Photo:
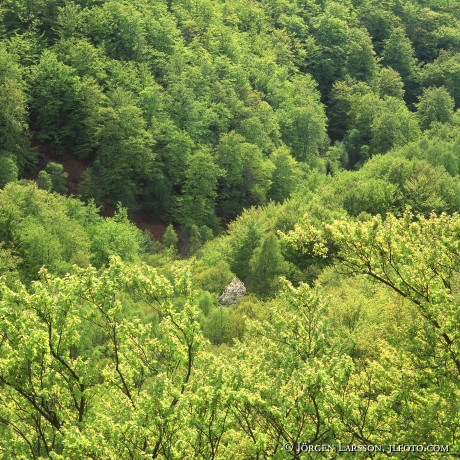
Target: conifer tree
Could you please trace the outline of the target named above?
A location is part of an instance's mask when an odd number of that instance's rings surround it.
[[[252,291],[263,297],[268,297],[275,294],[279,288],[279,284],[277,278],[287,272],[287,265],[282,254],[277,236],[273,232],[269,232],[263,239],[260,247],[255,250],[250,262],[250,267],[249,286]]]
[[[172,224],[169,224],[163,237],[163,243],[165,247],[174,251],[177,250],[177,245],[179,240],[177,235]]]

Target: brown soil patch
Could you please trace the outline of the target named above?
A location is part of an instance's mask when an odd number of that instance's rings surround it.
[[[78,195],[79,191],[79,185],[83,178],[83,173],[90,165],[88,162],[73,155],[67,152],[57,153],[53,147],[48,143],[38,141],[35,145],[39,152],[39,162],[33,176],[35,180],[40,170],[44,168],[48,162],[52,161],[62,164],[68,175],[67,184],[70,195]],[[149,231],[155,240],[162,241],[165,232],[167,227],[166,223],[159,221],[152,221],[143,211],[133,211],[129,210],[129,216],[132,222],[140,229]],[[116,207],[106,203],[100,213],[105,217],[111,217],[115,214]]]
[[[39,155],[39,162],[33,176],[35,180],[38,175],[39,171],[43,169],[50,161],[62,164],[68,175],[66,184],[70,194],[77,195],[78,193],[78,187],[83,177],[83,172],[89,165],[85,160],[78,158],[67,152],[57,153],[55,148],[50,143],[42,142],[36,142],[34,146],[38,149]]]
[[[63,166],[68,175],[67,181],[67,185],[70,194],[76,195],[79,191],[79,185],[83,178],[83,172],[87,169],[87,165],[84,160],[79,159],[75,157],[68,153],[64,153],[58,160]]]
[[[130,211],[129,216],[131,220],[136,226],[142,230],[148,230],[155,240],[162,241],[165,232],[167,227],[166,223],[159,221],[152,221],[147,218],[143,212],[137,211]]]

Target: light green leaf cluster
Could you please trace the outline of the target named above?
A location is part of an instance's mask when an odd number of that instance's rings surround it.
[[[16,433],[11,452],[38,456],[42,455],[60,458],[86,458],[96,453],[103,458],[123,457],[133,444],[142,452],[138,458],[144,458],[155,449],[164,449],[162,436],[177,438],[177,428],[170,425],[178,422],[175,413],[184,394],[189,388],[195,355],[203,345],[196,307],[191,302],[190,286],[184,275],[178,273],[174,285],[147,266],[129,268],[114,257],[109,267],[98,273],[94,268],[79,269],[75,274],[60,279],[42,270],[41,279],[33,284],[29,292],[22,286],[17,291],[2,286],[1,306],[3,343],[0,354],[0,381],[2,389],[0,420],[6,428]],[[157,312],[159,325],[141,323],[139,319],[128,320],[124,317],[123,306],[119,299],[121,292],[128,290],[137,302],[149,303]],[[171,303],[176,291],[185,298],[181,310],[176,310]]]
[[[323,225],[314,235],[304,223],[286,236],[288,242],[308,251],[314,251],[314,242],[316,237],[325,245],[341,272],[349,276],[366,275],[394,293],[385,300],[368,291],[363,292],[360,300],[345,297],[359,295],[354,287],[329,290],[342,297],[337,306],[340,316],[333,323],[355,360],[357,370],[349,379],[348,395],[337,408],[347,428],[345,432],[367,443],[390,443],[395,436],[399,439],[422,439],[435,443],[447,443],[458,418],[458,405],[450,403],[452,395],[458,393],[458,375],[460,371],[459,349],[455,339],[458,334],[458,282],[460,221],[458,215],[420,216],[407,211],[400,219],[390,214],[383,218],[378,215],[362,222],[346,219]],[[369,314],[374,316],[375,329],[369,321]],[[421,429],[419,419],[424,420],[425,431]],[[365,344],[363,337],[376,342]],[[327,315],[336,315],[332,308]],[[364,416],[367,423],[361,425]]]

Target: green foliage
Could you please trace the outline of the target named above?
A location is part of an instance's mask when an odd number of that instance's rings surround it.
[[[154,451],[166,458],[203,458],[212,451],[215,458],[276,458],[281,436],[294,446],[299,436],[314,441],[321,432],[321,442],[332,445],[352,443],[354,439],[378,445],[390,445],[395,434],[404,442],[457,443],[458,408],[452,396],[458,391],[459,351],[453,337],[457,334],[456,305],[458,299],[457,252],[458,216],[417,217],[407,213],[401,220],[390,215],[365,221],[337,220],[313,233],[304,224],[286,239],[298,247],[310,246],[313,239],[322,254],[329,248],[351,278],[328,271],[320,278],[331,299],[325,302],[322,289],[284,282],[281,296],[265,304],[249,296],[234,308],[214,307],[211,294],[193,292],[187,273],[173,268],[170,281],[146,265],[128,265],[113,257],[109,266],[98,271],[90,266],[59,278],[42,269],[41,278],[30,287],[1,283],[0,309],[4,320],[0,324],[5,343],[0,352],[1,381],[4,397],[0,410],[1,433],[8,441],[4,452],[25,458],[46,454],[63,460],[96,456],[102,459],[124,458],[136,447],[136,459],[152,456]],[[203,336],[202,329],[215,345],[210,348]],[[365,281],[363,274],[383,285]],[[124,220],[126,213],[121,209],[117,219]],[[142,318],[146,308],[152,321]],[[277,236],[267,233],[265,242]],[[433,415],[442,410],[442,419]]]
[[[321,52],[315,60],[314,65],[314,74],[320,85],[321,92],[326,95],[335,80],[339,80],[344,76],[343,73],[346,63],[348,51],[347,46],[349,42],[349,27],[346,18],[347,14],[342,14],[343,10],[336,16],[337,11],[332,6],[322,14],[317,16],[314,23],[315,31],[315,38],[317,43],[321,48]],[[338,5],[333,3],[332,5]]]
[[[173,227],[171,223],[166,229],[166,230],[163,236],[163,243],[166,248],[171,250],[173,251],[177,251],[177,247],[179,240],[179,239],[176,232]]]
[[[376,80],[376,89],[380,97],[383,98],[387,96],[396,97],[394,98],[402,99],[405,93],[404,88],[404,84],[400,75],[398,72],[390,67],[383,67],[380,72]]]
[[[348,354],[357,361],[368,360],[380,360],[382,341],[395,339],[391,336],[394,330],[395,323],[406,324],[409,328],[414,325],[414,311],[394,292],[383,285],[379,285],[372,279],[363,275],[352,277],[345,274],[341,274],[337,267],[329,267],[318,277],[318,282],[329,296],[326,316],[335,337],[339,337]]]
[[[442,87],[439,88],[432,87],[424,89],[423,93],[419,98],[419,102],[417,105],[417,113],[422,129],[428,129],[432,123],[439,122],[445,123],[452,122],[453,118],[454,105],[454,101],[446,88]]]
[[[25,87],[22,77],[22,70],[18,64],[16,56],[8,52],[5,45],[2,41],[0,44],[0,142],[1,150],[7,154],[14,154],[16,157],[16,162],[22,174],[25,167],[31,165],[34,160],[34,156],[30,151],[28,144],[28,136],[27,115]],[[4,165],[6,172],[9,169],[11,175],[11,166]]]
[[[188,248],[187,252],[189,256],[192,256],[198,252],[205,243],[213,237],[213,233],[212,229],[205,225],[199,226],[194,224],[187,227]]]
[[[217,148],[218,160],[219,165],[225,173],[220,177],[219,198],[218,208],[224,217],[235,217],[247,206],[264,204],[271,184],[274,167],[271,161],[267,159],[257,145],[248,143],[241,135],[231,132],[222,137]]]
[[[68,198],[39,189],[32,183],[9,183],[0,194],[0,239],[6,243],[5,249],[12,249],[21,258],[20,271],[24,280],[35,279],[40,268],[44,265],[53,273],[61,274],[69,271],[73,264],[84,267],[91,262],[99,266],[107,263],[110,255],[117,255],[128,261],[134,261],[145,248],[145,236],[128,220],[126,209],[120,208],[114,217],[105,219],[99,216],[96,208],[90,204],[86,206],[74,198]],[[49,188],[53,186],[50,175],[44,169],[41,173],[42,179],[47,179]]]
[[[271,154],[270,159],[275,167],[272,177],[272,183],[268,197],[276,202],[283,202],[294,190],[297,184],[299,183],[302,176],[299,164],[290,154],[288,149],[284,148],[279,148]]]
[[[108,459],[257,459],[298,458],[282,450],[284,443],[388,445],[393,443],[458,445],[460,350],[458,344],[459,241],[460,181],[460,114],[453,111],[460,104],[458,2],[265,0],[235,1],[4,0],[0,7],[0,439],[3,458]],[[135,215],[175,223],[167,227],[163,245],[153,245],[129,219],[127,205]],[[80,189],[88,204],[66,196],[66,174],[58,156],[78,156],[71,182],[85,168]],[[218,306],[219,296],[237,275],[252,292],[228,307]],[[16,180],[37,175],[29,138],[48,166],[38,173],[36,184]],[[102,218],[93,200],[107,209],[120,202],[114,218]],[[178,230],[181,254],[191,260],[178,260]],[[159,270],[140,264],[140,254],[144,259]],[[368,459],[367,451],[352,456]]]
[[[64,169],[63,165],[53,162],[49,162],[46,166],[44,170],[40,172],[37,181],[40,188],[47,190],[54,191],[61,194],[66,194],[67,192],[66,180],[68,176],[67,172]],[[48,178],[44,177],[43,172],[47,174]],[[40,183],[47,184],[44,186],[40,185]],[[50,186],[48,186],[48,179],[50,182]]]
[[[234,277],[234,275],[230,268],[229,264],[221,258],[221,254],[219,254],[219,259],[212,262],[206,259],[207,256],[209,260],[209,253],[205,253],[204,256],[205,260],[201,259],[202,264],[194,267],[194,275],[193,279],[196,286],[216,294],[221,294]]]
[[[291,150],[294,157],[301,161],[306,161],[310,158],[319,154],[326,141],[326,119],[324,107],[319,100],[319,95],[311,78],[307,76],[295,77],[292,82],[286,81],[274,82],[270,89],[269,96],[276,108],[276,112],[280,125],[283,140]]]
[[[186,280],[179,275],[174,285],[147,267],[129,268],[114,258],[110,267],[98,274],[93,267],[59,279],[42,270],[40,279],[29,292],[21,285],[15,292],[2,284],[1,308],[3,317],[16,320],[2,322],[2,333],[7,336],[8,345],[0,353],[1,383],[5,398],[1,410],[2,433],[11,437],[6,450],[20,459],[45,454],[59,458],[81,458],[96,455],[106,458],[124,456],[134,444],[144,453],[151,453],[156,444],[165,453],[188,432],[176,431],[177,417],[184,416],[183,404],[176,404],[188,394],[196,355],[203,344],[197,319],[197,309],[185,300],[190,298]],[[158,311],[161,316],[158,326],[124,318],[118,297],[131,288],[141,289],[135,300],[141,302],[154,292],[161,304]],[[184,292],[184,303],[180,313],[172,308],[172,297],[175,290]],[[160,433],[168,433],[174,438],[165,446]],[[143,411],[152,415],[146,425]],[[165,362],[162,355],[169,356]],[[147,430],[152,433],[146,438]]]
[[[11,155],[4,155],[0,154],[0,188],[3,188],[7,183],[17,181],[18,177],[19,170],[15,160]]]
[[[343,199],[343,206],[351,216],[357,216],[362,213],[368,213],[373,215],[378,214],[385,214],[392,211],[395,203],[398,197],[398,188],[394,185],[380,179],[368,179],[368,180],[356,183],[354,187],[350,187]]]
[[[188,236],[189,242],[189,254],[192,255],[196,254],[200,249],[202,246],[202,239],[200,229],[197,225],[192,225],[189,230],[189,238]]]
[[[131,103],[130,94],[122,90],[114,92],[111,96],[111,107],[100,108],[96,116],[97,124],[95,135],[96,143],[99,148],[99,154],[94,167],[99,174],[97,181],[100,185],[102,196],[108,196],[112,202],[120,201],[125,204],[134,205],[138,192],[137,181],[148,176],[152,172],[154,159],[153,146],[154,142],[150,132],[145,129],[146,125],[140,109]]]
[[[69,269],[73,263],[84,267],[89,263],[90,253],[90,243],[89,238],[81,222],[70,216],[65,197],[59,197],[38,189],[32,183],[25,185],[11,183],[5,187],[2,193],[1,213],[4,217],[1,222],[1,228],[2,240],[7,244],[7,248],[15,248],[22,261],[20,266],[23,277],[27,280],[36,278],[39,269],[44,265],[49,266],[52,272],[61,273]]]
[[[216,301],[215,297],[209,292],[205,291],[202,291],[199,295],[197,300],[198,306],[202,312],[207,317],[212,307],[215,305]]]
[[[12,250],[8,249],[4,249],[2,242],[0,245],[0,275],[5,283],[7,285],[11,287],[19,278],[19,268],[21,260]]]
[[[274,233],[270,232],[264,236],[259,247],[255,249],[249,263],[248,288],[262,297],[273,296],[279,289],[278,277],[287,273],[287,265],[282,255],[278,238]]]
[[[451,133],[454,128],[449,125],[445,125],[434,124],[432,128],[425,136],[415,143],[412,143],[399,150],[402,155],[409,159],[415,158],[427,160],[430,164],[436,167],[441,165],[453,177],[457,176],[459,170],[459,166],[455,152],[458,141],[449,137],[446,138],[443,133],[445,130]]]
[[[19,228],[20,234],[20,241],[23,248],[25,266],[25,270],[31,277],[37,273],[42,266],[48,266],[52,272],[62,273],[69,265],[65,264],[64,247],[58,234],[47,231],[39,219],[30,216],[25,218],[21,223]]]
[[[250,220],[245,226],[240,234],[237,234],[231,248],[230,263],[230,267],[240,280],[246,281],[249,277],[250,269],[249,261],[251,260],[255,249],[259,246],[263,236],[263,231],[259,223],[255,220]]]
[[[421,74],[421,82],[424,87],[429,87],[433,86],[438,87],[444,86],[455,100],[455,107],[458,108],[460,104],[460,93],[458,89],[459,80],[460,58],[460,54],[447,51],[441,50],[436,60],[426,65]]]
[[[171,1],[155,3],[136,0],[128,4],[118,1],[98,2],[5,2],[2,23],[5,34],[0,61],[3,73],[4,116],[0,118],[0,136],[5,152],[16,156],[20,177],[35,157],[27,148],[26,93],[30,95],[30,129],[41,151],[51,148],[85,158],[87,171],[80,189],[84,197],[114,205],[118,200],[151,216],[185,225],[205,225],[217,232],[220,218],[226,221],[236,217],[244,208],[286,199],[301,178],[291,160],[278,153],[288,151],[298,163],[306,163],[310,169],[336,174],[341,167],[358,168],[373,155],[409,142],[419,135],[413,118],[395,103],[384,102],[387,98],[406,99],[412,111],[420,92],[417,87],[444,86],[456,101],[456,55],[459,43],[454,32],[457,21],[452,9],[432,5],[356,2],[269,1],[244,3]],[[195,190],[191,183],[202,152],[209,152],[208,167],[218,179],[206,178],[207,190]],[[403,120],[400,128],[386,111],[390,110]],[[341,148],[328,150],[330,137]],[[22,75],[27,76],[28,88],[24,85]],[[190,217],[196,206],[197,217]]]
[[[374,336],[365,347],[368,358],[364,360],[366,370],[358,364],[355,377],[347,381],[352,390],[340,410],[344,418],[355,421],[348,424],[347,433],[357,433],[361,411],[348,410],[353,401],[375,408],[366,422],[370,437],[377,426],[386,426],[386,438],[397,432],[403,437],[446,439],[452,436],[456,409],[452,412],[447,409],[451,391],[457,392],[458,374],[460,370],[459,351],[453,338],[458,332],[457,314],[458,280],[457,271],[458,261],[457,246],[458,216],[432,215],[428,218],[407,211],[401,219],[388,214],[385,219],[378,216],[363,222],[343,220],[325,226],[316,233],[308,223],[299,227],[286,238],[300,249],[310,250],[314,244],[314,250],[324,256],[329,250],[339,263],[340,271],[353,276],[362,274],[372,278],[379,284],[394,291],[391,301],[383,309],[381,300],[374,308],[381,311],[381,318],[375,321],[383,326],[373,332]],[[442,426],[448,418],[450,428],[444,430],[436,419],[424,419],[425,429],[423,435],[419,430],[418,414],[426,410],[426,403],[436,398],[435,405],[445,411]],[[358,338],[361,333],[356,327],[363,312],[346,300],[351,309],[346,317],[349,325],[348,343]],[[379,289],[370,287],[374,293],[364,292],[367,303]],[[356,341],[352,352],[362,351],[362,341],[358,350]],[[377,341],[378,347],[371,347],[372,340]],[[359,295],[355,290],[349,299]],[[366,385],[362,390],[357,389],[359,384]],[[374,397],[365,396],[371,390]],[[403,363],[405,372],[399,372]],[[395,394],[390,388],[399,389]],[[385,416],[377,409],[385,410]],[[407,422],[400,425],[402,418]]]
[[[35,27],[39,29],[41,33],[53,36],[52,30],[55,18],[59,7],[63,2],[56,0],[47,1],[41,0],[31,3],[24,0],[14,1],[6,0],[4,4],[5,8],[5,16],[3,20],[6,27],[9,32],[14,32],[18,30],[23,31],[30,27]]]
[[[223,255],[226,250],[220,238],[215,238],[207,241],[200,253],[200,256],[194,264],[193,273],[193,282],[196,287],[210,292],[216,295],[220,295],[235,276],[230,267],[229,263]]]
[[[83,98],[81,81],[73,68],[59,61],[55,53],[47,49],[42,55],[39,63],[32,68],[31,77],[32,100],[31,107],[31,117],[33,126],[39,138],[53,141],[57,145],[70,145],[78,132],[82,123],[81,104]]]
[[[142,248],[143,237],[142,233],[133,223],[128,220],[127,213],[127,209],[122,207],[119,202],[117,211],[112,219],[104,219],[88,227],[88,232],[91,238],[92,263],[98,267],[109,263],[110,257],[114,255],[120,256],[124,260],[132,262],[138,259],[138,255]]]
[[[216,231],[219,227],[219,223],[215,213],[215,205],[217,194],[218,179],[224,175],[224,171],[218,167],[212,154],[206,150],[200,150],[192,156],[186,170],[186,178],[182,193],[178,203],[179,222],[185,224],[189,223],[201,226],[206,225]]]
[[[279,436],[295,445],[297,437],[310,440],[316,438],[315,433],[322,433],[321,440],[327,443],[331,442],[332,432],[326,429],[334,423],[332,413],[327,403],[334,385],[332,376],[336,375],[336,382],[345,381],[352,367],[345,356],[330,358],[327,345],[328,325],[321,319],[325,303],[305,284],[296,289],[287,284],[281,303],[266,305],[270,310],[271,321],[250,322],[248,326],[248,339],[236,347],[232,374],[236,391],[232,404],[232,410],[237,416],[235,429],[225,454],[229,457],[242,452],[251,459],[262,455],[268,458],[277,458],[279,450]],[[251,436],[244,435],[244,425],[248,420],[251,426]]]
[[[460,188],[458,180],[453,178],[441,167],[435,168],[424,162],[419,162],[415,167],[404,187],[404,192],[407,198],[407,202],[415,211],[427,215],[433,211],[438,212],[454,212],[460,209],[460,204],[457,193]]]
[[[226,307],[219,306],[212,309],[207,316],[203,329],[204,335],[215,345],[219,345],[231,342],[232,336],[229,325],[230,309]]]
[[[418,138],[420,134],[420,131],[416,117],[410,112],[402,101],[388,96],[381,104],[380,110],[376,114],[371,125],[371,135],[372,137],[370,145],[372,151],[376,153],[383,153],[391,149],[405,144]]]
[[[352,223],[348,221],[343,221],[327,227],[323,239],[316,241],[317,248],[324,254],[332,244],[338,248],[337,257],[350,272],[366,274],[391,288],[400,295],[414,304],[423,322],[428,329],[428,334],[423,341],[429,349],[430,334],[435,333],[436,348],[447,353],[446,372],[460,373],[459,351],[451,336],[456,334],[456,322],[452,320],[456,313],[456,297],[455,288],[457,281],[454,267],[458,264],[456,238],[460,221],[458,216],[438,215],[432,214],[428,219],[419,214],[416,221],[412,212],[407,211],[400,220],[389,214],[384,221],[383,217],[377,216],[365,222]],[[301,246],[310,243],[311,236],[299,227],[288,239],[295,244]]]
[[[335,82],[331,90],[329,106],[330,112],[329,117],[332,126],[329,127],[330,134],[333,140],[341,139],[345,136],[347,129],[349,129],[354,115],[358,115],[359,112],[353,107],[355,99],[371,92],[368,84],[359,83],[354,80],[346,79],[347,80]]]
[[[405,82],[411,81],[414,77],[417,71],[415,53],[411,42],[407,36],[403,27],[396,27],[385,42],[382,54],[383,62],[386,66],[391,68],[399,73]]]
[[[371,38],[366,28],[355,28],[350,30],[350,43],[346,65],[347,67],[347,72],[350,77],[363,81],[370,81],[374,78],[378,71],[377,61]]]
[[[102,82],[107,79],[107,69],[108,65],[107,58],[102,50],[96,47],[87,39],[79,38],[75,35],[71,35],[66,39],[61,40],[53,47],[53,51],[56,53],[60,61],[76,70],[77,74],[82,78],[89,77],[98,82]],[[76,4],[68,4],[67,9],[75,8]]]
[[[46,170],[41,170],[43,171],[40,171],[37,177],[37,185],[40,189],[48,191],[51,191],[53,187],[52,179]]]

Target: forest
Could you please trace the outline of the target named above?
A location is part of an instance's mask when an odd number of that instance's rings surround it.
[[[460,15],[460,0],[1,0],[0,5],[0,458],[7,460],[138,460],[403,459],[460,458]]]

